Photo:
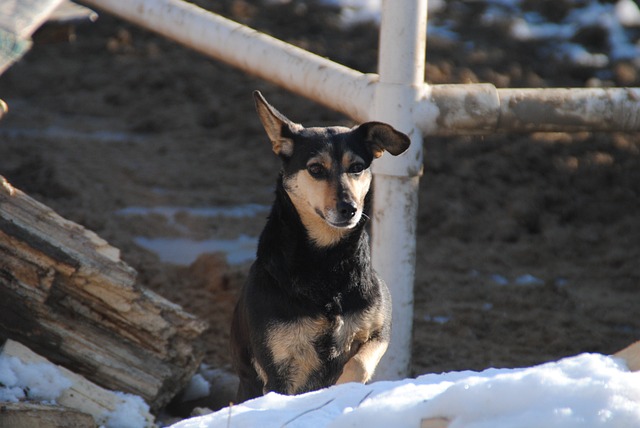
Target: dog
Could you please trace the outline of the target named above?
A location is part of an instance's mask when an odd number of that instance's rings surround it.
[[[350,129],[345,127],[305,127],[291,121],[272,107],[257,90],[254,94],[257,113],[275,152],[282,162],[275,193],[275,201],[259,239],[257,254],[234,311],[230,333],[232,362],[240,380],[236,400],[241,402],[273,391],[282,394],[293,395],[348,382],[368,383],[389,342],[391,325],[391,300],[388,288],[371,266],[369,238],[366,229],[371,196],[371,163],[386,151],[393,155],[401,155],[410,145],[409,138],[389,125],[378,122],[368,122]]]

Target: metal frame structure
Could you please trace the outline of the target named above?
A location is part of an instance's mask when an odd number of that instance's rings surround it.
[[[356,121],[380,120],[391,124],[411,136],[412,144],[407,154],[396,158],[386,156],[374,166],[375,193],[372,232],[373,265],[391,288],[393,303],[392,352],[387,352],[378,369],[377,379],[397,379],[408,375],[412,333],[418,184],[422,171],[423,136],[440,135],[485,134],[496,132],[570,131],[640,131],[640,88],[585,89],[498,89],[490,84],[427,85],[424,81],[427,16],[427,0],[383,0],[378,70],[380,74],[364,74],[179,0],[81,0],[86,4],[123,18],[209,56],[218,59],[347,115]]]

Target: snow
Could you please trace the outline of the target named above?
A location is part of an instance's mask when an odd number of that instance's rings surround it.
[[[515,279],[515,284],[518,285],[543,285],[544,281],[541,279],[534,276],[530,274],[525,274],[520,276]]]
[[[622,25],[627,27],[640,26],[640,10],[637,4],[632,0],[621,0],[616,3],[615,8],[615,15]]]
[[[610,65],[610,60],[636,59],[640,53],[640,49],[636,43],[637,39],[627,28],[640,26],[640,10],[632,0],[620,0],[614,4],[602,1],[592,0],[579,3],[559,22],[550,22],[539,14],[532,12],[522,13],[520,0],[498,2],[486,1],[492,5],[482,18],[484,22],[499,23],[507,23],[513,38],[524,41],[539,41],[542,47],[546,43],[550,45],[551,54],[568,60],[577,65],[596,68],[602,68]],[[581,30],[599,28],[605,35],[607,47],[601,52],[592,52],[588,48],[573,41]]]
[[[162,262],[182,265],[188,265],[194,262],[202,253],[211,253],[220,252],[224,253],[229,264],[241,264],[253,260],[256,253],[258,238],[248,236],[243,234],[235,239],[217,239],[195,240],[187,238],[154,238],[138,237],[134,238],[134,242],[138,245],[157,254]]]
[[[196,373],[191,379],[187,385],[183,394],[182,401],[188,401],[195,400],[201,398],[207,397],[210,393],[210,383],[206,380],[202,374]]]
[[[198,240],[185,237],[171,238],[162,237],[156,238],[151,238],[139,236],[134,238],[136,244],[156,254],[162,262],[183,265],[188,265],[194,262],[200,254],[219,252],[225,253],[228,264],[241,264],[254,259],[257,247],[258,238],[242,234],[234,239],[219,239],[215,238]],[[189,229],[179,222],[181,217],[221,218],[249,218],[268,213],[271,207],[267,205],[250,203],[235,206],[223,207],[199,207],[165,206],[144,207],[134,206],[124,208],[115,212],[119,216],[160,216],[165,218],[170,226],[174,227],[185,235],[189,235]]]
[[[24,363],[19,358],[0,354],[0,402],[16,402],[28,400],[52,404],[56,404],[56,400],[68,389],[73,385],[72,381],[65,376],[56,366],[48,362]],[[118,392],[114,393],[121,399],[116,408],[111,412],[106,412],[100,418],[100,425],[106,428],[142,428],[148,425],[144,415],[149,413],[149,408],[142,398],[134,395]]]
[[[107,412],[104,416],[102,423],[105,428],[144,428],[148,423],[143,415],[149,413],[149,407],[140,396],[119,392],[115,392],[121,400],[116,408],[111,412]]]
[[[333,387],[297,396],[285,396],[274,393],[203,416],[181,421],[172,428],[203,428],[257,426],[262,428],[279,427],[331,427],[336,428],[359,427],[419,427],[422,419],[434,417],[444,417],[450,420],[450,428],[551,427],[640,427],[640,373],[630,373],[623,361],[599,354],[582,354],[577,356],[529,368],[513,369],[489,369],[482,372],[467,371],[425,375],[414,379],[380,382],[364,385],[352,383]]]
[[[537,41],[540,49],[557,58],[567,60],[579,66],[597,68],[609,67],[611,61],[637,59],[640,55],[640,49],[637,29],[640,25],[640,9],[634,0],[620,0],[613,2],[602,0],[587,0],[575,3],[570,13],[558,22],[553,22],[538,12],[524,11],[525,0],[481,0],[473,3],[481,3],[485,5],[484,12],[479,16],[479,20],[486,28],[500,28],[504,26],[510,29],[510,34],[514,39],[522,41]],[[366,21],[380,23],[381,0],[324,0],[325,3],[341,8],[341,21],[346,27]],[[455,31],[455,24],[440,17],[440,13],[446,9],[447,5],[443,0],[429,0],[429,10],[428,35],[455,40],[463,39]],[[583,29],[600,28],[606,35],[607,47],[602,51],[591,51],[588,47],[572,41]],[[456,2],[456,7],[464,7],[464,2]]]
[[[61,393],[72,385],[71,381],[66,378],[55,366],[45,363],[40,363],[26,364],[16,357],[0,355],[0,401],[13,402],[17,402],[26,399],[30,399],[47,402],[54,402]]]
[[[116,211],[116,215],[127,216],[139,215],[137,216],[159,215],[174,220],[180,215],[184,214],[195,217],[225,217],[238,218],[253,217],[263,213],[268,213],[270,206],[251,203],[236,206],[222,207],[198,207],[166,206],[144,207],[133,206],[124,208]]]

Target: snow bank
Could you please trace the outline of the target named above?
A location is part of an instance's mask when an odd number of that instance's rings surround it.
[[[240,264],[254,260],[257,248],[258,238],[241,234],[237,239],[216,239],[196,240],[188,238],[157,238],[135,237],[134,242],[141,247],[153,252],[159,257],[162,262],[183,265],[189,265],[195,261],[201,254],[221,252],[225,254],[228,263],[234,265]]]
[[[100,421],[102,427],[109,428],[145,428],[148,424],[144,415],[149,413],[149,407],[141,397],[135,395],[118,392],[114,392],[120,399],[119,403],[113,411],[104,413]]]
[[[17,402],[25,400],[55,404],[64,392],[73,386],[73,382],[59,369],[54,365],[48,362],[38,363],[24,363],[19,358],[0,354],[0,402]],[[149,407],[142,398],[134,395],[119,392],[115,392],[118,398],[114,411],[106,411],[101,415],[92,415],[99,420],[100,425],[106,428],[143,428],[149,425],[145,417],[149,412]]]
[[[45,363],[26,364],[16,357],[9,357],[4,355],[0,355],[0,401],[11,402],[17,402],[22,400],[29,399],[47,402],[54,402],[64,390],[68,389],[73,384],[55,366]]]
[[[597,354],[582,354],[577,356],[529,368],[519,369],[489,369],[482,372],[454,372],[437,375],[433,374],[394,382],[378,382],[368,385],[346,384],[298,396],[284,396],[273,393],[208,415],[178,422],[173,428],[203,428],[257,426],[263,428],[278,427],[331,427],[335,428],[358,427],[419,427],[421,419],[433,417],[445,417],[451,421],[450,427],[482,428],[517,427],[640,427],[640,373],[630,373],[622,360]]]

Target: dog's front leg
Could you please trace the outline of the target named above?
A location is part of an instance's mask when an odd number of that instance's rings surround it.
[[[344,367],[341,375],[335,383],[340,384],[351,382],[356,382],[365,383],[369,381],[373,375],[376,367],[386,350],[388,345],[388,341],[370,340],[360,346],[355,355],[348,360]]]

